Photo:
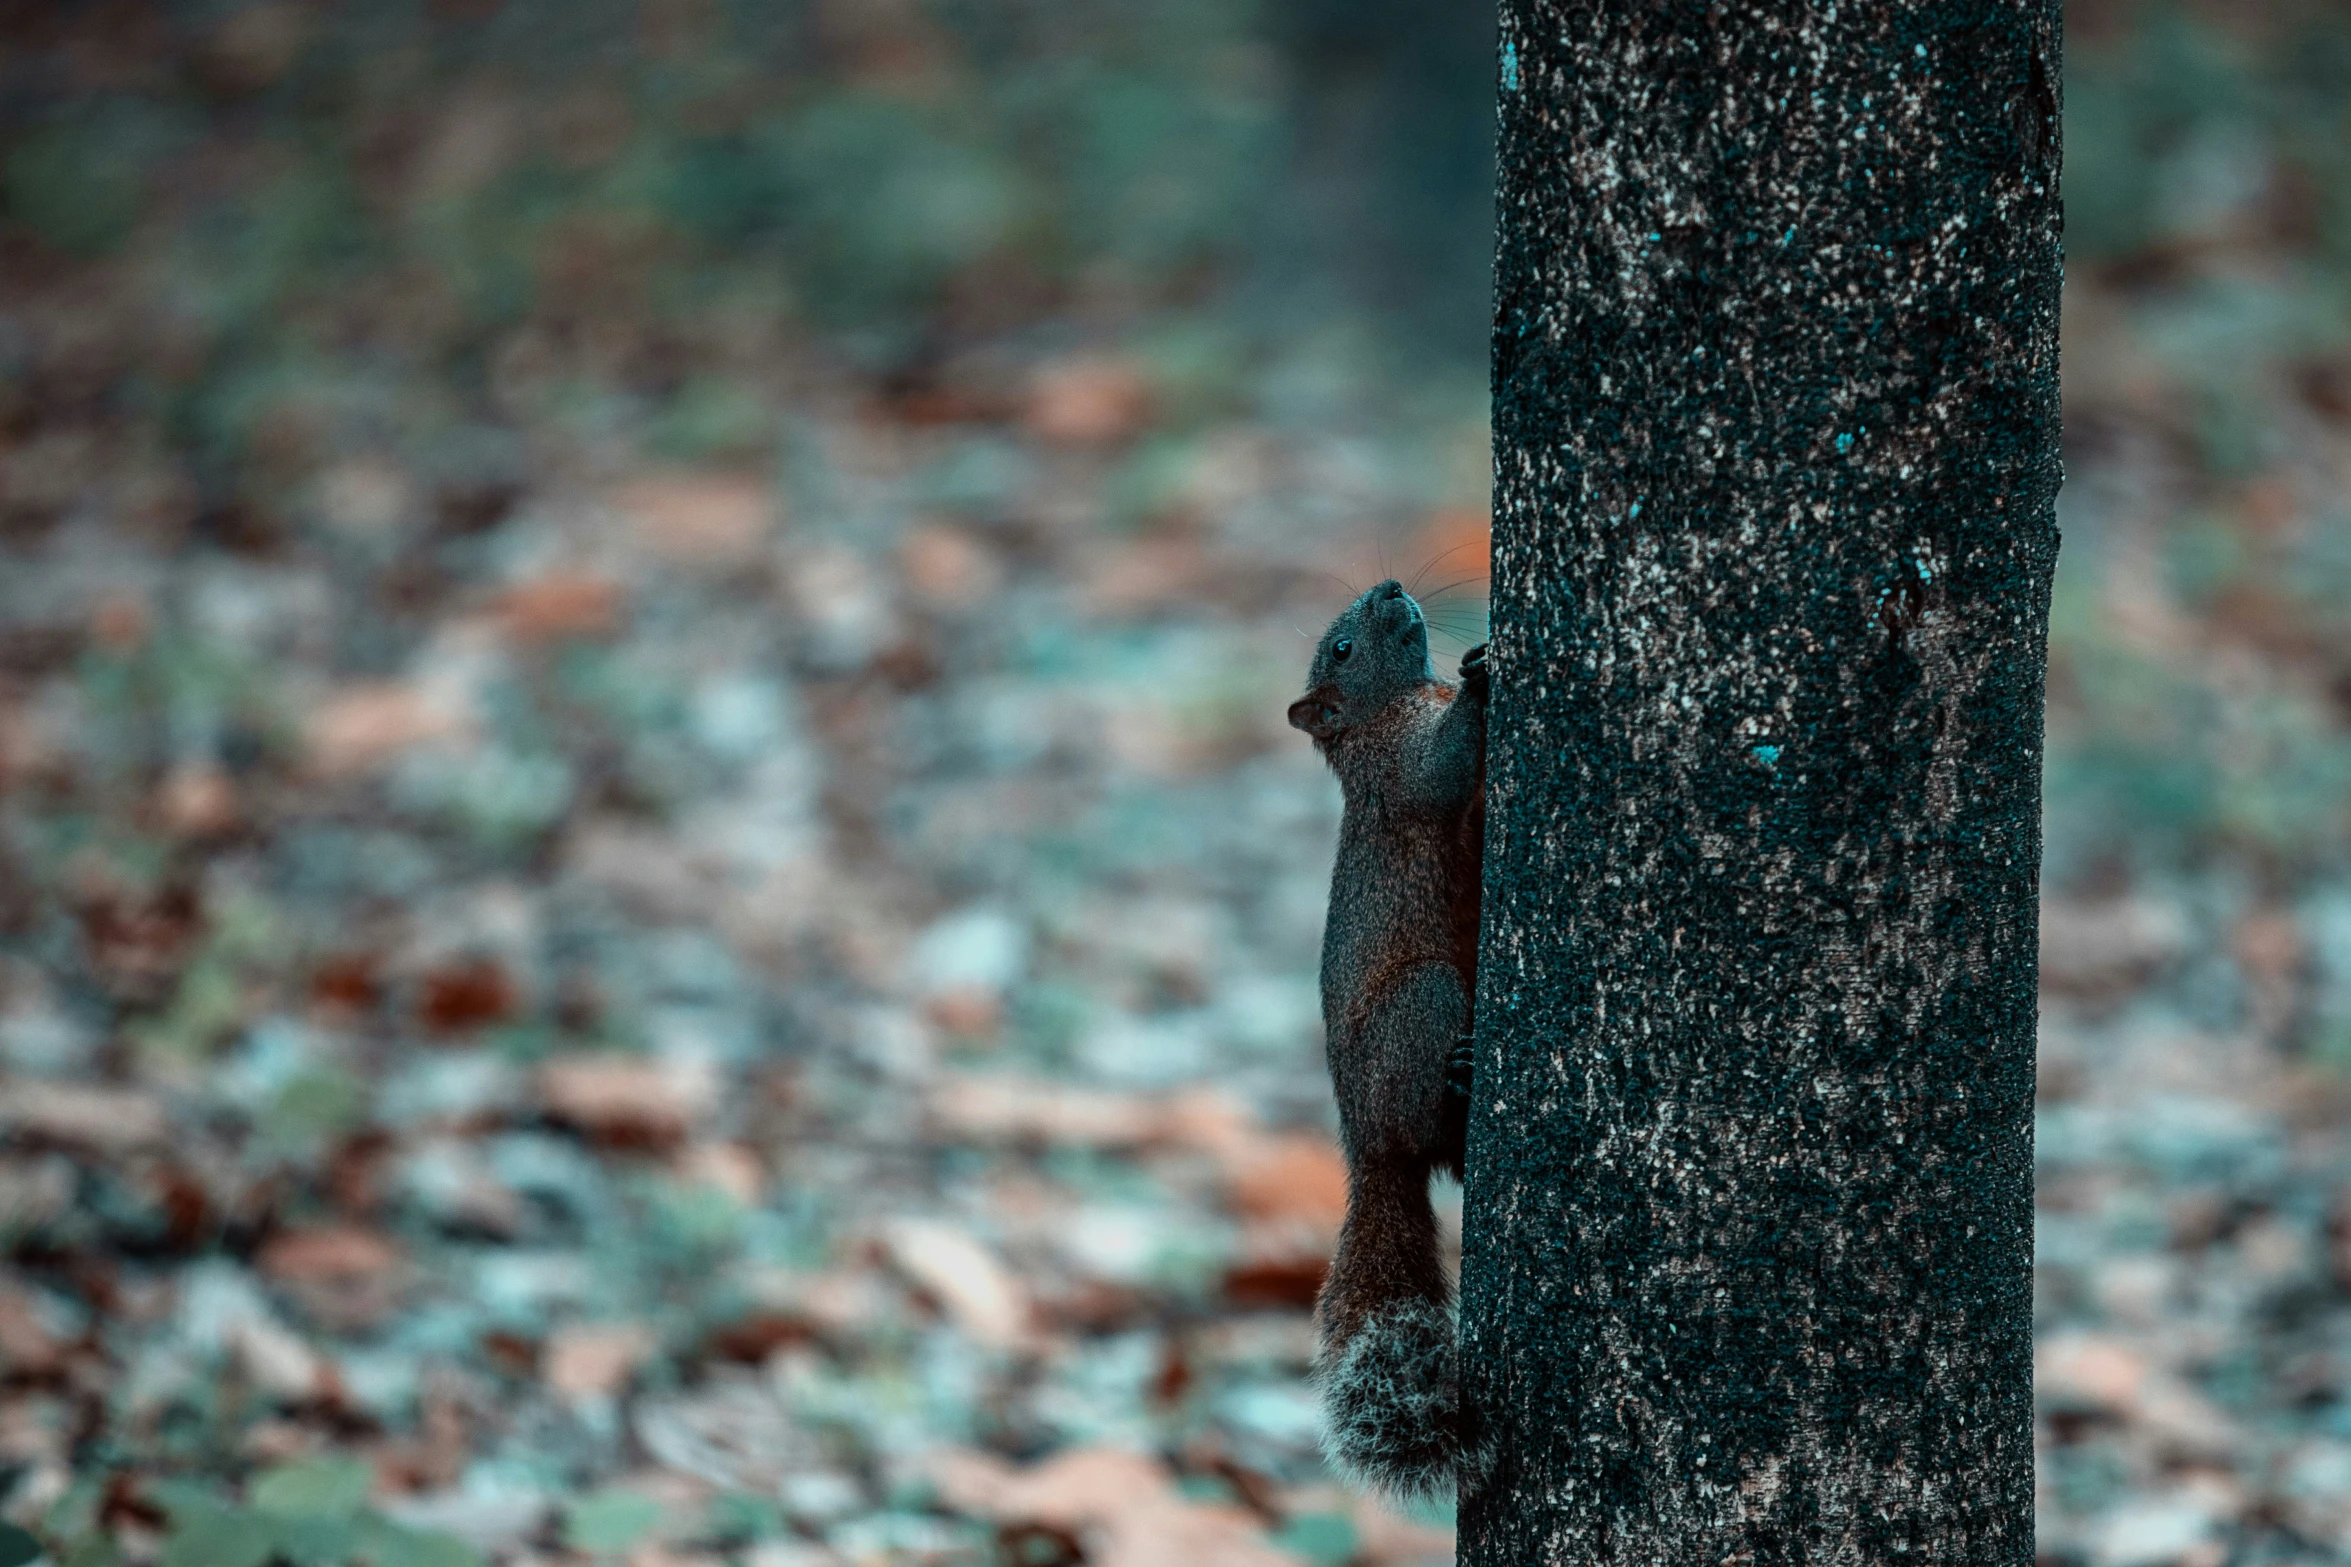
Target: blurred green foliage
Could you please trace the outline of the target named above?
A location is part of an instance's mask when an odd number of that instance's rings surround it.
[[[199,510],[228,536],[309,505],[303,484],[326,455],[388,448],[444,484],[495,488],[552,435],[669,462],[759,464],[789,456],[775,373],[796,344],[851,356],[892,375],[962,343],[1114,320],[1155,376],[1164,419],[1108,481],[1112,521],[1149,518],[1188,480],[1202,421],[1329,408],[1328,391],[1263,365],[1265,340],[1369,328],[1406,363],[1450,363],[1466,383],[1483,357],[1490,164],[1491,18],[1480,8],[1242,0],[917,0],[870,6],[619,0],[509,0],[446,6],[179,5],[157,8],[97,56],[74,41],[71,7],[0,66],[0,226],[17,269],[127,268],[145,310],[103,396],[187,473]],[[2117,297],[2190,486],[2155,545],[2190,606],[2277,599],[2325,650],[2341,643],[2351,564],[2339,501],[2284,551],[2245,551],[2228,488],[2259,482],[2288,458],[2295,389],[2351,342],[2351,25],[2340,6],[2273,0],[2232,15],[2157,3],[2084,14],[2069,41],[2066,89],[2067,239],[2075,289]],[[2243,844],[2268,857],[2342,847],[2340,724],[2327,696],[2277,691],[2248,702],[2198,669],[2125,645],[2096,583],[2111,563],[2106,520],[2070,495],[2059,625],[2061,679],[2083,704],[2053,731],[2053,838],[2065,860]],[[492,846],[527,847],[580,787],[559,757],[522,743],[454,773],[403,777],[400,803]],[[160,732],[245,722],[271,706],[256,678],[193,649],[147,653],[147,668],[93,666],[91,698]],[[982,442],[936,474],[939,504],[982,510],[1018,484]],[[2076,447],[2113,399],[2068,382]],[[1371,396],[1409,407],[1421,377],[1401,372]]]
[[[2340,7],[2279,0],[2230,13],[2163,3],[2107,9],[2069,35],[2064,129],[2068,272],[2067,429],[2071,485],[2060,502],[2065,531],[2052,628],[2048,875],[2054,883],[2124,864],[2156,869],[2229,859],[2275,889],[2343,873],[2351,856],[2351,509],[2326,474],[2351,416],[2351,203],[2351,19]]]
[[[373,1469],[360,1460],[324,1458],[279,1465],[255,1475],[240,1503],[201,1483],[163,1479],[147,1484],[144,1497],[166,1523],[157,1567],[264,1567],[273,1562],[312,1567],[364,1562],[370,1567],[478,1567],[480,1555],[449,1535],[403,1528],[368,1506]],[[100,1567],[123,1560],[119,1548],[96,1521],[101,1480],[81,1481],[47,1513],[42,1531],[60,1547],[53,1559],[73,1567]]]

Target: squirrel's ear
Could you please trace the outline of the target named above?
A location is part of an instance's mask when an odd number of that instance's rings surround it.
[[[1311,696],[1292,703],[1287,712],[1288,721],[1292,727],[1305,732],[1317,740],[1328,740],[1337,730],[1337,712],[1328,704]]]

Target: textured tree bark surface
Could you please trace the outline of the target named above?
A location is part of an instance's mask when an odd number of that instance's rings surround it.
[[[2033,1556],[2029,1272],[2039,790],[2046,609],[2056,547],[2059,8],[2047,0],[1503,0],[1495,347],[1496,503],[1488,842],[1464,1277],[1464,1387],[1495,1461],[1461,1498],[1464,1564],[2024,1563]]]

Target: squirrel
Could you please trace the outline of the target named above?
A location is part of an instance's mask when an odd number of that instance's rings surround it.
[[[1290,724],[1308,734],[1341,783],[1344,805],[1320,970],[1326,1045],[1349,1181],[1346,1215],[1317,1307],[1321,1325],[1313,1375],[1321,1391],[1325,1456],[1356,1483],[1408,1496],[1436,1494],[1486,1461],[1459,1400],[1455,1336],[1428,1181],[1434,1171],[1463,1174],[1482,868],[1487,667],[1483,643],[1463,655],[1458,685],[1435,679],[1421,606],[1391,579],[1367,591],[1333,621],[1316,648],[1305,694],[1287,710]]]

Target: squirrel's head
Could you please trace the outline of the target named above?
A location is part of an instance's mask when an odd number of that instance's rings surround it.
[[[1288,708],[1288,721],[1326,747],[1350,729],[1368,723],[1397,698],[1434,680],[1429,654],[1427,628],[1421,607],[1393,578],[1371,588],[1338,615],[1322,637],[1310,667],[1306,694]]]

